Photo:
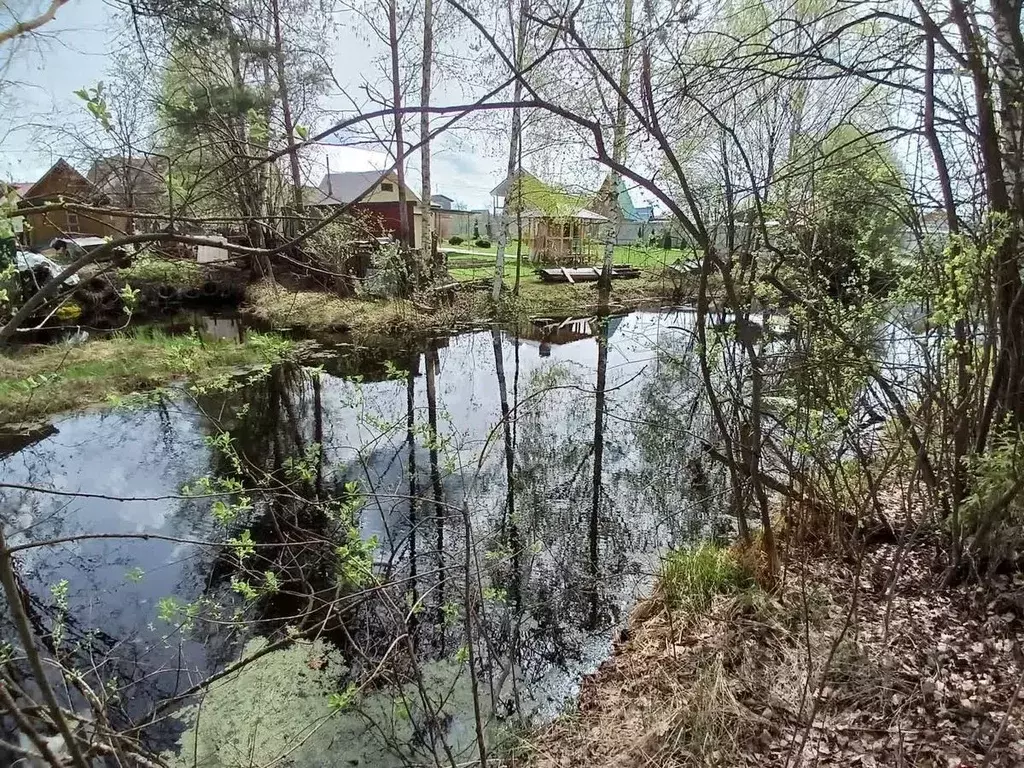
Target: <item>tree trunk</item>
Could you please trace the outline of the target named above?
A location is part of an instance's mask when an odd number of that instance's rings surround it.
[[[397,175],[399,210],[399,239],[407,254],[407,270],[405,290],[409,291],[416,282],[416,265],[415,258],[411,251],[411,242],[405,179],[405,150],[404,131],[401,114],[402,100],[398,47],[399,43],[397,27],[397,0],[388,0],[388,31],[391,61],[391,70],[395,140],[395,170]]]
[[[495,272],[492,290],[492,301],[498,302],[504,283],[505,259],[512,213],[509,209],[508,192],[512,192],[511,188],[506,191],[505,205],[503,207],[498,237]],[[516,106],[512,111],[512,123],[510,136],[506,178],[510,179],[520,170],[522,121],[520,108]],[[514,56],[517,72],[521,72],[524,60],[526,25],[526,5],[524,0],[520,2]],[[514,85],[513,102],[517,104],[522,98],[523,86],[521,80],[517,78]],[[518,265],[519,253],[517,249],[517,269],[516,288],[518,291]],[[522,239],[522,234],[517,228],[520,244]],[[520,213],[517,206],[516,212],[518,221]]]
[[[295,145],[295,126],[290,101],[285,71],[285,63],[280,19],[279,0],[270,0],[274,31],[274,50],[278,91],[278,96],[281,102],[283,124],[286,140],[289,146],[288,154],[292,184],[292,200],[296,212],[301,212],[304,206],[302,194],[301,176],[297,152]]]
[[[613,139],[612,160],[616,163],[623,163],[626,155],[626,130],[627,98],[630,82],[630,54],[633,38],[633,0],[624,0],[624,22],[616,114]],[[614,168],[609,175],[608,208],[610,219],[606,234],[601,283],[605,291],[610,290],[612,269],[614,262],[614,251],[622,221],[622,213],[618,201],[618,188],[622,178]]]
[[[421,247],[425,263],[432,277],[435,264],[435,256],[433,222],[431,207],[431,168],[430,125],[429,113],[425,110],[431,104],[431,88],[433,45],[433,0],[424,0],[423,48],[421,74],[421,106],[425,108],[420,115],[421,167],[421,218],[422,222],[421,233]]]
[[[593,446],[593,457],[592,496],[588,527],[589,556],[588,560],[591,580],[590,626],[593,630],[598,624],[599,562],[599,536],[603,470],[604,418],[606,403],[606,377],[608,354],[608,318],[606,312],[607,299],[601,302],[596,321],[598,350],[596,377]]]

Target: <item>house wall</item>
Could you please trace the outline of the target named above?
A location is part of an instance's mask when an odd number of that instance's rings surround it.
[[[633,222],[627,221],[620,224],[618,228],[616,240],[616,245],[631,245],[636,243],[641,237],[641,230],[645,229],[644,225],[638,222]]]
[[[401,210],[398,202],[367,202],[363,201],[350,207],[354,214],[366,214],[371,221],[375,223],[376,227],[381,234],[388,234],[398,236],[401,226]],[[408,224],[414,234],[414,247],[420,247],[421,235],[416,203],[407,201]]]
[[[377,184],[372,191],[361,200],[359,204],[372,204],[393,203],[397,204],[399,201],[397,175],[390,175]],[[407,188],[406,194],[407,202],[412,203],[418,202],[418,197]],[[391,185],[389,190],[383,189],[383,185]]]

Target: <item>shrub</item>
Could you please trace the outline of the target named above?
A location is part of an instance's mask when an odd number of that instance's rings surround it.
[[[130,267],[123,268],[118,270],[118,278],[130,282],[156,282],[175,285],[184,285],[189,286],[198,284],[202,278],[202,271],[200,266],[192,259],[166,258],[156,254],[146,253],[137,257]]]
[[[462,244],[465,241],[462,237],[455,235],[449,238],[448,243],[455,246]]]
[[[484,239],[479,239],[475,241],[476,247],[483,248],[489,248],[491,245],[491,241]]]
[[[668,604],[672,607],[682,607],[703,611],[710,608],[714,595],[734,593],[754,584],[752,574],[740,564],[730,550],[713,544],[702,544],[694,548],[675,551],[669,554],[664,561],[661,572],[661,586]]]

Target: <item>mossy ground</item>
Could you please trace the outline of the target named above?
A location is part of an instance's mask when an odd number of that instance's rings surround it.
[[[489,285],[483,277],[458,279],[462,285],[451,301],[418,300],[339,298],[328,293],[297,291],[261,284],[250,286],[247,295],[247,313],[274,328],[300,328],[312,331],[339,330],[351,332],[355,337],[396,336],[444,332],[482,325],[492,321],[513,322],[539,317],[566,317],[592,315],[598,307],[597,283],[563,284],[544,284],[531,270],[521,273],[519,295],[513,296],[514,275],[506,275],[506,293],[497,306],[491,303]],[[665,304],[679,293],[672,281],[660,271],[645,271],[640,278],[613,281],[611,308],[621,311]]]
[[[11,355],[0,355],[0,424],[37,421],[61,412],[107,401],[112,397],[153,389],[175,380],[213,377],[247,365],[277,362],[287,354],[291,343],[274,336],[250,334],[245,343],[204,339],[197,335],[174,336],[143,329],[134,332],[74,345],[61,344],[18,349]]]

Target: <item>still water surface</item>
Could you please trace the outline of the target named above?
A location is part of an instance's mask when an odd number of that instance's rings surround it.
[[[641,312],[600,322],[588,319],[512,332],[497,329],[438,339],[404,351],[344,347],[329,349],[304,365],[285,365],[232,392],[175,397],[160,403],[70,416],[55,421],[56,432],[0,460],[0,474],[7,482],[93,494],[94,499],[7,489],[0,494],[0,512],[13,546],[85,533],[158,534],[178,541],[137,538],[96,538],[25,550],[18,556],[38,633],[49,636],[59,622],[62,646],[83,658],[101,659],[105,676],[116,678],[123,717],[136,718],[236,659],[258,633],[277,638],[305,612],[324,622],[318,637],[341,649],[339,664],[323,662],[333,691],[388,664],[396,639],[408,632],[426,678],[450,693],[430,726],[454,744],[471,748],[465,629],[467,537],[474,581],[472,603],[488,720],[554,715],[572,698],[580,680],[608,655],[614,635],[656,570],[659,552],[715,532],[722,506],[698,446],[711,427],[698,401],[689,312]],[[369,592],[328,616],[330,580],[312,566],[305,584],[247,608],[232,587],[225,547],[191,544],[197,540],[219,545],[245,526],[257,542],[275,542],[280,504],[313,536],[337,539],[338,530],[321,516],[304,517],[302,499],[254,499],[252,512],[226,529],[211,513],[211,499],[181,498],[181,487],[205,475],[222,476],[231,469],[209,438],[226,430],[244,463],[280,477],[290,458],[309,456],[317,499],[347,498],[346,483],[357,481],[363,500],[355,521],[362,538],[375,537],[375,577],[397,587]],[[299,765],[402,764],[434,749],[406,705],[396,716],[387,681],[410,679],[398,669],[364,691],[362,712],[333,718],[289,758]],[[366,718],[411,721],[367,736]],[[153,736],[171,744],[184,726],[163,723]],[[248,610],[258,632],[232,621],[232,610]],[[283,548],[277,559],[307,557],[305,549]],[[181,606],[196,605],[209,601],[193,618]],[[337,760],[322,757],[347,740]],[[66,602],[53,589],[67,580]],[[229,322],[217,334],[238,332]]]

